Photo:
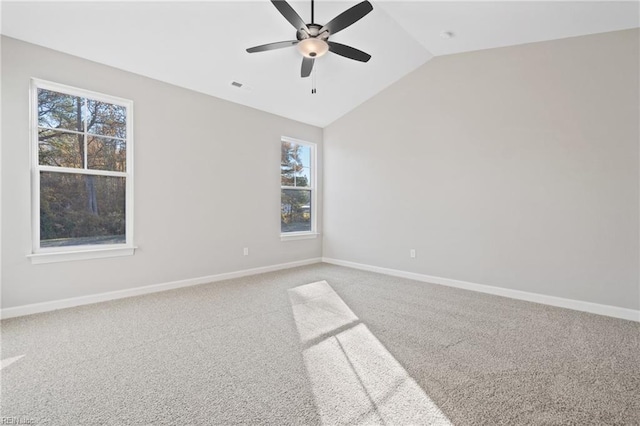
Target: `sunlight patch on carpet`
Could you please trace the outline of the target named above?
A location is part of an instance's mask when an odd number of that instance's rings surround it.
[[[303,357],[320,416],[324,424],[411,424],[452,425],[446,416],[384,346],[358,318],[325,280],[289,289],[289,295],[294,317],[303,347]]]
[[[4,369],[5,368],[24,357],[26,355],[22,355],[14,357],[5,359],[0,361],[0,370]]]

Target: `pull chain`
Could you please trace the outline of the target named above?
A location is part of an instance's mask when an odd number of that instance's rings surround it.
[[[312,94],[316,94],[317,78],[317,66],[318,65],[314,66],[311,77],[312,87],[311,92]]]

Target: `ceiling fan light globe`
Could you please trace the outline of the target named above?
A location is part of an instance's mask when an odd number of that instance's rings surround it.
[[[328,44],[324,41],[320,39],[316,38],[308,38],[301,41],[297,44],[297,48],[302,55],[308,58],[318,58],[322,56],[328,52],[329,48]]]

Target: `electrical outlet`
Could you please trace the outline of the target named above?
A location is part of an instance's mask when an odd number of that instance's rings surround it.
[[[412,258],[416,258],[416,250],[414,249],[410,249],[410,257]]]
[[[244,256],[248,256],[249,254],[249,248],[247,247],[246,246],[243,250],[243,252]]]

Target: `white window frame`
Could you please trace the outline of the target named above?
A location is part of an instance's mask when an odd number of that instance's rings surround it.
[[[282,136],[280,140],[280,149],[283,142],[287,142],[308,147],[310,148],[310,169],[311,185],[308,187],[300,187],[290,186],[280,185],[280,195],[283,189],[306,190],[311,191],[311,230],[299,232],[280,232],[281,240],[284,241],[306,239],[317,238],[318,234],[317,229],[317,214],[318,210],[317,201],[317,144],[303,140]],[[278,178],[281,179],[281,173]]]
[[[133,160],[133,101],[87,90],[39,79],[32,78],[30,86],[30,133],[31,181],[32,253],[28,256],[33,264],[133,255],[135,251],[133,236],[134,231]],[[121,172],[49,166],[39,165],[38,116],[38,89],[48,90],[125,107],[127,112],[126,119],[126,172]],[[80,174],[99,176],[116,176],[125,178],[125,227],[126,241],[122,244],[89,245],[40,248],[40,175],[41,171],[48,172]]]

